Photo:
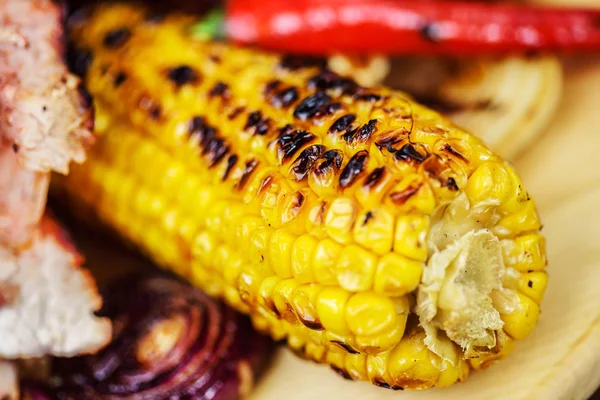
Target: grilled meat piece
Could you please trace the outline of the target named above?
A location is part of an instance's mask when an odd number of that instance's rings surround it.
[[[19,160],[27,169],[44,172],[52,170],[67,174],[70,161],[81,162],[85,159],[85,149],[93,142],[92,127],[92,116],[88,102],[79,87],[80,80],[69,73],[63,59],[64,52],[61,7],[51,0],[12,0],[0,2],[0,16],[3,24],[0,30],[0,138],[13,145]]]

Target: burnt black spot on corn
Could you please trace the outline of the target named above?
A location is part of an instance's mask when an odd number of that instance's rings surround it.
[[[306,179],[313,166],[316,162],[319,157],[322,153],[326,147],[319,145],[313,145],[303,150],[293,163],[290,169],[296,181],[301,181]]]
[[[305,68],[318,67],[322,68],[326,66],[327,62],[326,58],[313,56],[297,55],[288,54],[283,56],[282,55],[279,65],[281,68],[293,71]]]
[[[228,86],[226,83],[222,82],[218,82],[218,83],[214,85],[212,89],[209,92],[209,96],[213,97],[215,96],[228,97],[229,93],[228,92]]]
[[[330,113],[328,108],[331,103],[331,97],[323,92],[318,92],[311,95],[302,100],[294,110],[294,116],[301,120],[306,120],[315,117],[328,114]]]
[[[124,83],[126,81],[127,77],[127,76],[124,72],[120,72],[116,74],[113,81],[114,86],[117,87]]]
[[[355,121],[356,117],[354,114],[348,114],[339,118],[333,123],[329,129],[329,132],[334,133],[338,132],[342,132],[348,129],[352,123],[353,122]]]
[[[167,75],[168,79],[177,87],[183,86],[187,84],[191,84],[195,83],[199,80],[199,76],[197,71],[193,68],[187,65],[183,65],[167,69]]]
[[[108,48],[113,49],[123,46],[131,36],[131,32],[128,28],[124,27],[120,27],[109,31],[105,34],[103,42],[104,46]]]
[[[357,153],[351,158],[346,166],[341,173],[339,181],[342,188],[345,188],[353,184],[357,177],[364,173],[365,169],[368,159],[369,155],[367,151],[363,150]]]
[[[544,243],[534,205],[513,169],[476,139],[402,93],[384,87],[363,89],[352,80],[328,71],[323,60],[277,55],[188,37],[186,28],[194,20],[184,16],[166,16],[163,22],[149,23],[137,5],[105,4],[72,31],[73,48],[88,49],[89,57],[80,56],[79,67],[97,110],[98,140],[83,165],[74,166],[69,177],[55,179],[75,201],[95,210],[99,218],[137,246],[160,266],[173,270],[210,294],[251,316],[257,328],[285,340],[302,356],[331,365],[345,376],[394,389],[440,387],[465,379],[471,368],[479,369],[509,352],[515,340],[524,338],[534,326],[546,281]],[[469,259],[471,244],[477,237],[497,250],[494,257],[468,263],[482,266],[478,276],[498,257],[519,281],[504,289],[515,296],[514,312],[487,316],[498,323],[473,339],[460,333],[463,326],[475,327],[482,312],[469,310],[469,324],[463,323],[461,311],[442,301],[433,304],[434,315],[427,305],[428,271],[433,255],[458,250]],[[120,45],[105,49],[105,36],[126,25],[132,34]],[[113,70],[127,75],[126,84],[115,85]],[[423,326],[439,334],[428,339]],[[440,348],[428,348],[430,341],[442,341]],[[451,313],[461,324],[443,318]],[[492,301],[470,303],[494,305]]]

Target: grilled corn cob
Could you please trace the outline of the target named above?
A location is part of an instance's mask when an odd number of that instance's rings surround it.
[[[72,28],[73,62],[94,98],[98,141],[87,162],[58,184],[75,203],[93,210],[99,218],[162,265],[251,316],[256,327],[286,341],[299,355],[329,365],[348,379],[367,380],[384,387],[421,389],[446,386],[465,379],[471,367],[478,369],[509,352],[515,339],[524,339],[535,326],[546,281],[544,243],[535,206],[513,169],[476,139],[403,94],[386,88],[366,89],[326,69],[318,60],[275,55],[189,37],[190,18],[174,14],[159,20],[132,5],[104,5]]]

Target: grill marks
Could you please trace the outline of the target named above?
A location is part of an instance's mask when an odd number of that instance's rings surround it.
[[[202,116],[195,116],[190,122],[188,131],[190,136],[197,138],[201,150],[201,154],[205,156],[208,163],[209,168],[214,166],[222,160],[230,151],[230,147],[224,138],[219,135],[217,129],[207,124]],[[225,180],[231,169],[237,160],[237,156],[233,155],[234,159],[230,156],[228,160],[228,165],[231,161],[231,166],[228,166],[225,174],[222,180]]]
[[[222,82],[217,82],[209,92],[209,97],[218,97],[227,98],[230,96],[229,89],[228,85],[226,83]]]
[[[290,124],[281,129],[280,136],[277,142],[278,146],[277,150],[280,161],[283,162],[291,157],[301,148],[305,145],[308,144],[316,139],[315,135],[303,130],[293,130]]]
[[[400,160],[408,162],[415,162],[418,164],[422,163],[428,156],[422,154],[418,152],[414,145],[410,144],[410,143],[405,145],[397,151],[396,151],[394,156],[396,160]]]
[[[243,129],[247,131],[253,130],[253,133],[263,136],[267,134],[271,125],[271,121],[269,118],[263,117],[261,111],[256,111],[249,114],[247,121]]]
[[[343,170],[340,176],[339,180],[340,186],[342,189],[346,188],[354,183],[359,176],[364,173],[368,160],[369,155],[367,151],[361,150],[354,155]]]
[[[314,145],[307,148],[301,152],[292,165],[290,169],[292,175],[296,181],[301,181],[307,178],[308,174],[311,170],[315,164],[318,159],[325,149],[325,147],[321,145]]]
[[[171,68],[167,71],[167,78],[178,88],[179,88],[187,84],[193,84],[199,82],[199,75],[197,71],[193,68],[187,65],[182,65],[177,67]]]
[[[324,92],[317,92],[303,99],[294,111],[294,117],[304,121],[310,118],[315,118],[330,114],[341,107],[341,103],[332,103],[332,98]]]
[[[279,65],[283,69],[293,71],[304,68],[315,67],[324,68],[327,64],[327,60],[322,57],[308,56],[287,54],[287,55],[282,56]]]
[[[320,70],[320,72],[308,79],[307,83],[309,90],[318,90],[322,91],[329,90],[341,91],[341,94],[352,95],[356,93],[360,88],[356,82],[349,78],[343,77],[327,69]]]
[[[370,139],[371,135],[375,132],[376,128],[377,120],[372,118],[368,123],[357,129],[352,130],[348,128],[343,137],[347,144],[364,143]]]
[[[337,149],[333,149],[328,151],[323,154],[316,164],[314,168],[314,173],[318,175],[337,174],[341,167],[343,160],[343,154],[341,150]]]
[[[258,161],[254,159],[251,159],[247,161],[246,162],[239,181],[238,182],[235,186],[237,190],[243,190],[250,177],[255,170],[258,165]]]
[[[105,35],[103,41],[104,47],[111,49],[115,49],[119,48],[125,44],[129,39],[132,35],[131,31],[125,27],[121,27],[108,31]]]

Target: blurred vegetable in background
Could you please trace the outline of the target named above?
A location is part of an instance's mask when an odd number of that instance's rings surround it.
[[[165,277],[137,278],[124,280],[108,288],[104,293],[105,305],[101,314],[112,319],[114,327],[113,341],[99,354],[69,359],[55,359],[52,366],[53,382],[59,382],[55,395],[61,399],[142,398],[146,400],[174,398],[181,399],[204,399],[225,400],[236,399],[248,393],[253,386],[256,376],[271,355],[272,341],[255,333],[247,319],[195,289],[174,279]],[[39,394],[41,389],[33,388],[31,393]],[[31,397],[38,400],[44,397]]]

